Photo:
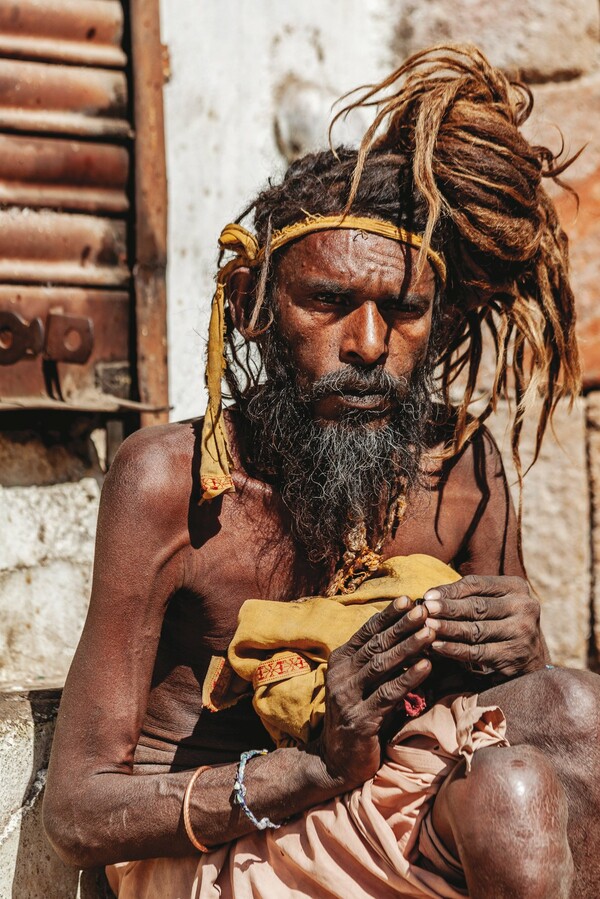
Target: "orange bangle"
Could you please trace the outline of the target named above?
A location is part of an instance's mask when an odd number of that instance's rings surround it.
[[[207,853],[212,851],[197,840],[193,830],[190,818],[190,812],[189,808],[191,793],[194,785],[199,776],[205,771],[210,769],[211,766],[201,766],[195,770],[186,788],[183,801],[183,817],[186,834],[194,847],[202,853]]]

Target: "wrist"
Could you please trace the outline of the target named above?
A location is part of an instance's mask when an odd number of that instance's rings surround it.
[[[306,770],[310,782],[314,788],[324,799],[339,795],[357,785],[351,781],[340,771],[331,771],[326,762],[322,741],[318,739],[307,745],[305,752],[307,765]]]

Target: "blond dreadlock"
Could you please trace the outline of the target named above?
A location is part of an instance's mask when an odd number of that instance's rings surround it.
[[[466,389],[458,410],[452,453],[459,452],[483,420],[497,407],[498,400],[509,396],[511,375],[516,403],[511,436],[514,461],[520,483],[523,476],[518,444],[525,414],[541,399],[533,464],[538,457],[544,433],[561,396],[573,399],[580,390],[579,357],[575,334],[575,304],[568,278],[568,242],[553,204],[542,185],[543,177],[557,180],[576,156],[561,163],[548,148],[530,145],[518,130],[530,114],[534,100],[527,85],[510,81],[473,45],[441,45],[415,54],[385,80],[370,87],[338,113],[333,122],[357,107],[376,107],[377,113],[360,146],[346,208],[352,208],[370,154],[395,153],[411,160],[413,183],[428,207],[421,260],[442,221],[446,236],[442,246],[448,265],[448,283],[445,298],[455,322],[440,361],[442,394],[448,404],[451,385],[466,372]],[[496,363],[489,404],[476,419],[468,415],[480,370],[483,325],[488,327],[494,342]]]

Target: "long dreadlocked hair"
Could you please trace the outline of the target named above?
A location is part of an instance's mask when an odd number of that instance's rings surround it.
[[[415,54],[380,84],[358,89],[357,96],[338,113],[334,120],[356,108],[374,107],[375,116],[357,151],[345,148],[309,154],[291,164],[281,184],[267,187],[240,218],[253,211],[256,236],[267,248],[244,338],[255,338],[259,361],[229,323],[226,378],[233,397],[242,404],[260,380],[273,315],[269,287],[272,269],[268,249],[271,231],[315,213],[325,215],[346,212],[383,218],[424,235],[421,264],[428,246],[444,254],[448,275],[441,302],[443,341],[438,360],[441,400],[450,408],[450,388],[461,378],[465,394],[456,409],[454,435],[446,453],[457,454],[502,397],[516,399],[512,428],[512,449],[519,481],[522,477],[519,443],[524,414],[540,401],[534,461],[538,455],[544,434],[559,398],[578,394],[580,381],[573,294],[569,284],[567,238],[541,180],[558,178],[574,157],[563,162],[546,147],[531,145],[518,130],[531,113],[533,99],[530,90],[493,67],[478,49],[469,45],[441,45]],[[477,385],[485,328],[490,332],[495,350],[495,374],[486,409],[476,418],[467,414]]]

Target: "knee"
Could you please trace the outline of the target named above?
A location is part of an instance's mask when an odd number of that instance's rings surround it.
[[[552,765],[540,751],[530,745],[483,749],[475,753],[470,774],[449,780],[445,797],[447,819],[457,849],[467,874],[484,869],[491,871],[505,871],[516,892],[507,891],[506,895],[557,896],[567,895],[573,867],[567,836],[568,809],[565,792]]]
[[[543,686],[540,692],[540,706],[546,710],[546,739],[550,745],[556,741],[561,744],[566,740],[571,750],[578,744],[587,747],[598,744],[600,737],[600,677],[592,672],[572,669],[557,669],[542,672]]]
[[[489,747],[475,753],[470,774],[450,779],[440,792],[440,798],[457,843],[468,851],[471,858],[484,858],[493,845],[504,855],[515,841],[520,844],[526,840],[533,855],[536,844],[561,843],[566,834],[568,811],[565,793],[552,764],[540,751],[531,746],[523,745],[511,747]]]
[[[464,778],[463,800],[478,807],[480,811],[487,809],[492,825],[497,815],[500,820],[535,818],[550,803],[558,817],[557,822],[566,822],[566,803],[563,791],[553,766],[543,753],[531,746],[523,745],[511,747],[492,747],[475,753],[470,774]]]
[[[567,837],[568,810],[565,792],[551,764],[541,752],[530,745],[508,747],[491,747],[475,752],[471,771],[468,775],[451,778],[440,792],[452,838],[448,846],[457,850],[465,870],[468,885],[478,884],[481,889],[476,895],[559,897],[568,896],[573,873],[573,863]],[[446,834],[442,831],[440,835],[443,840]]]

